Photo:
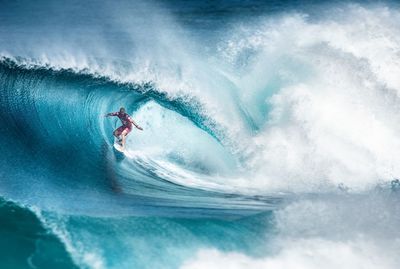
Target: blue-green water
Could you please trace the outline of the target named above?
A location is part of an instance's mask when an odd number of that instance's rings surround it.
[[[380,268],[399,268],[400,216],[399,212],[400,142],[400,111],[399,48],[400,10],[396,2],[252,1],[73,1],[66,3],[46,1],[1,1],[0,16],[0,268],[152,268],[200,269],[205,268]],[[106,113],[118,110],[122,105],[143,129],[143,133],[134,129],[128,137],[126,155],[113,150],[112,131],[120,125],[116,119],[103,117]]]

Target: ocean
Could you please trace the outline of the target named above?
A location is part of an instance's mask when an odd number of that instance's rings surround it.
[[[287,1],[236,0],[196,1],[173,0],[135,1],[32,1],[0,1],[0,269],[42,268],[121,269],[220,269],[396,269],[400,267],[400,181],[400,37],[400,7],[396,1]],[[106,113],[118,111],[122,106],[144,130],[133,129],[128,136],[124,155],[114,149],[112,131],[120,125],[118,118],[104,117]]]

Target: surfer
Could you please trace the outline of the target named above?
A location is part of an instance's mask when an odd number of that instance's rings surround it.
[[[113,135],[117,138],[119,143],[121,144],[122,148],[124,148],[125,144],[126,136],[130,133],[132,129],[132,125],[134,125],[137,129],[142,130],[144,130],[139,125],[135,123],[131,117],[127,114],[124,107],[121,107],[119,111],[120,112],[115,112],[106,114],[105,117],[113,116],[117,116],[121,121],[122,122],[122,126],[118,127],[115,131],[114,129]]]

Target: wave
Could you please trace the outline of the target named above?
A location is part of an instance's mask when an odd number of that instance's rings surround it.
[[[2,268],[77,268],[64,248],[64,245],[59,241],[57,237],[47,231],[35,214],[27,208],[10,201],[6,201],[0,197],[0,221],[2,222],[0,233],[3,239],[0,244],[0,256]]]
[[[132,267],[145,268],[218,268],[223,264],[233,267],[243,268],[250,266],[256,268],[290,266],[294,263],[309,268],[318,268],[321,262],[327,263],[328,268],[353,268],[358,265],[362,268],[397,268],[399,261],[396,251],[399,247],[398,216],[399,186],[389,190],[377,190],[361,195],[316,195],[294,200],[275,210],[245,217],[232,219],[200,218],[177,218],[153,216],[149,217],[125,216],[103,217],[74,214],[65,214],[42,210],[36,207],[23,207],[15,203],[2,201],[0,208],[4,220],[1,232],[6,231],[7,238],[11,240],[18,238],[24,247],[34,249],[25,255],[25,251],[20,252],[20,256],[12,255],[13,268],[28,263],[31,267],[38,266],[50,269],[53,264],[63,268],[128,268]],[[0,257],[8,257],[5,247],[0,253]],[[333,253],[339,253],[343,256],[338,260]]]
[[[100,191],[110,188],[125,194],[164,198],[173,196],[181,198],[200,194],[206,200],[211,196],[229,196],[233,193],[241,200],[251,197],[263,197],[278,196],[282,193],[331,192],[343,187],[352,191],[364,191],[399,177],[398,164],[400,160],[395,153],[400,144],[396,136],[398,123],[398,82],[393,75],[397,31],[396,20],[388,21],[389,17],[397,18],[397,11],[382,7],[365,7],[358,5],[348,5],[346,11],[340,11],[341,16],[333,17],[329,14],[311,19],[300,13],[274,17],[236,29],[223,37],[213,58],[204,60],[192,55],[181,63],[163,58],[163,62],[113,61],[86,57],[81,65],[72,54],[72,60],[64,62],[50,57],[26,58],[11,57],[2,59],[2,132],[5,138],[1,146],[7,152],[3,161],[15,158],[23,159],[28,150],[39,158],[46,158],[45,165],[34,165],[32,159],[23,165],[27,170],[29,165],[47,171],[40,174],[80,179],[81,185],[65,179],[62,184],[70,185],[74,189],[90,189],[94,181],[103,178],[96,188]],[[110,151],[111,145],[110,135],[116,123],[101,117],[104,113],[118,109],[123,104],[146,129],[146,133],[134,133],[128,137],[128,158],[118,161]],[[8,170],[23,173],[18,166],[10,165]],[[368,24],[361,26],[356,22],[363,21],[365,17],[371,18]],[[390,72],[382,72],[385,66],[390,66]],[[384,34],[372,40],[382,29]]]
[[[368,4],[320,3],[302,8],[300,2],[260,3],[270,13],[252,18],[234,16],[240,9],[233,9],[228,23],[223,15],[225,1],[216,1],[221,11],[204,19],[212,30],[193,27],[204,22],[202,13],[192,12],[204,4],[173,1],[180,20],[188,20],[188,30],[156,4],[118,1],[97,3],[90,1],[77,5],[60,6],[61,15],[74,8],[74,18],[55,17],[59,6],[43,4],[39,1],[21,10],[19,4],[6,3],[2,10],[15,11],[16,16],[3,16],[0,32],[9,38],[0,41],[0,167],[0,213],[1,222],[0,233],[18,244],[19,253],[10,254],[1,242],[0,261],[12,256],[12,267],[119,268],[217,268],[229,266],[238,268],[293,267],[316,268],[322,264],[329,268],[398,268],[399,219],[400,138],[400,113],[399,47],[400,11],[393,3]],[[112,132],[118,124],[118,120],[102,117],[105,113],[116,110],[122,105],[146,131],[132,131],[128,139],[126,156],[115,153],[112,147]],[[47,15],[36,23],[31,14]],[[228,6],[239,5],[244,1],[230,1]],[[61,264],[52,264],[60,257]]]
[[[114,193],[131,196],[136,206],[153,206],[161,203],[168,207],[183,201],[189,204],[205,207],[251,207],[263,204],[247,197],[219,191],[220,187],[212,182],[198,186],[197,181],[205,182],[216,173],[231,172],[236,168],[237,161],[231,151],[222,145],[223,134],[213,122],[202,113],[200,104],[189,97],[182,97],[171,99],[148,83],[142,85],[115,82],[105,77],[71,70],[57,70],[44,66],[26,66],[9,59],[3,59],[0,65],[1,83],[2,90],[0,98],[2,105],[0,113],[2,117],[1,132],[3,139],[1,145],[4,156],[2,161],[8,172],[3,190],[18,197],[26,197],[24,191],[30,191],[37,186],[37,192],[53,201],[52,195],[63,195],[77,196],[80,192],[85,193],[76,206],[89,200],[105,199],[100,194],[110,196]],[[146,129],[146,136],[135,132],[129,137],[127,151],[130,158],[121,158],[112,151],[112,131],[118,124],[116,120],[110,120],[103,117],[107,112],[118,110],[120,106],[125,106]],[[116,213],[115,204],[103,206]],[[40,198],[41,203],[49,204],[46,199]],[[57,194],[48,195],[49,191]],[[227,202],[220,203],[221,198]],[[94,200],[90,204],[96,206]],[[24,187],[29,181],[29,187]],[[132,209],[124,208],[128,212]],[[95,211],[108,211],[104,209]]]

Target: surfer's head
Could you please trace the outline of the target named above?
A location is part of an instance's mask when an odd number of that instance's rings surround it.
[[[124,107],[121,107],[120,109],[120,113],[125,113],[126,112]]]

